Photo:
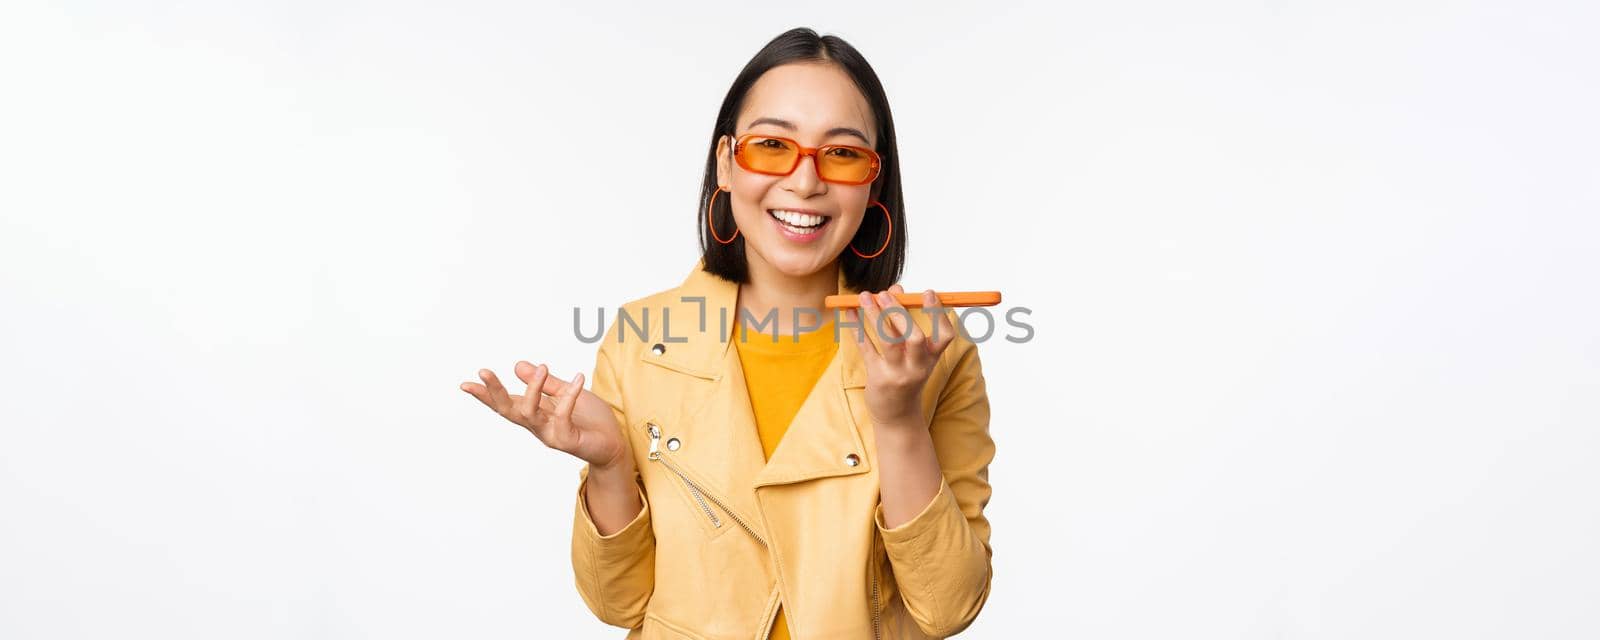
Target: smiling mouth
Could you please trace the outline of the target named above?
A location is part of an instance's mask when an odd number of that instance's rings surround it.
[[[816,233],[823,227],[831,222],[832,216],[817,214],[810,214],[798,211],[779,209],[768,209],[767,214],[793,233],[802,235]]]

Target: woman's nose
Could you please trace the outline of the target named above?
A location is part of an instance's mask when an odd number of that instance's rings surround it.
[[[815,159],[812,155],[803,155],[794,170],[785,180],[785,187],[798,195],[807,196],[819,193],[824,189],[823,183],[818,177]]]

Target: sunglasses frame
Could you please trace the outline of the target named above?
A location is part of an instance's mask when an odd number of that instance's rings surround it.
[[[882,158],[877,152],[869,148],[852,145],[834,144],[823,145],[816,147],[806,147],[791,138],[780,136],[764,134],[747,133],[736,137],[732,150],[732,154],[737,164],[745,170],[764,175],[783,176],[792,175],[804,157],[811,156],[813,160],[813,168],[819,180],[835,184],[855,186],[870,184],[879,176],[882,166]],[[758,170],[747,165],[740,152],[751,137],[756,137],[783,140],[800,150],[790,168],[780,173]],[[871,169],[866,179],[861,181],[843,181],[824,178],[821,174],[820,165],[817,161],[818,155],[834,148],[850,149],[866,154],[871,162]]]

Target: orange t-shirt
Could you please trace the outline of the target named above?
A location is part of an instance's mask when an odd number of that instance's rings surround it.
[[[833,322],[830,317],[819,329],[798,334],[798,343],[792,330],[780,334],[776,342],[767,334],[748,328],[741,321],[735,341],[765,457],[770,459],[796,413],[815,386],[822,372],[827,368],[839,346],[833,336]],[[775,640],[790,640],[781,603],[768,638]]]

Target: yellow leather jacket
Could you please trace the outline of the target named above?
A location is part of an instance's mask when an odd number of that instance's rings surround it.
[[[945,481],[928,507],[901,526],[886,529],[881,511],[874,431],[865,402],[866,368],[854,345],[843,344],[796,415],[770,461],[765,461],[736,352],[728,338],[737,316],[737,285],[704,271],[702,259],[680,285],[625,304],[598,348],[592,391],[613,407],[636,459],[643,508],[634,520],[610,536],[601,536],[587,512],[583,493],[589,468],[580,469],[571,550],[576,585],[583,600],[602,622],[631,629],[627,638],[765,639],[781,600],[794,639],[853,638],[890,639],[944,637],[964,630],[983,607],[991,587],[990,525],[983,512],[992,492],[986,471],[996,449],[988,431],[989,405],[975,343],[960,334],[946,349],[927,383],[922,400]],[[929,314],[914,308],[911,315],[926,334],[931,332]],[[840,274],[837,292],[856,294]]]

